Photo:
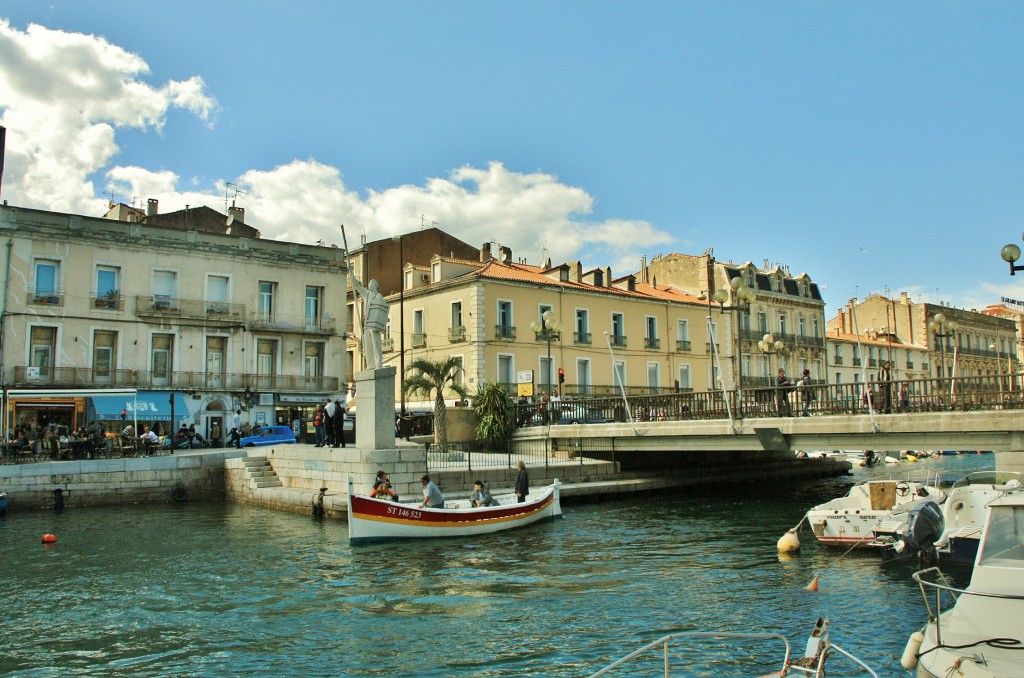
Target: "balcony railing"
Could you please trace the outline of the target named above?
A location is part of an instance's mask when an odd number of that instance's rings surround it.
[[[852,365],[856,367],[860,367],[862,363],[862,359],[858,357],[854,357],[852,361]]]
[[[879,365],[878,359],[874,358],[869,358],[868,361],[868,367],[878,367]]]
[[[245,305],[226,302],[220,302],[192,299],[186,299],[157,295],[150,296],[136,296],[135,314],[141,317],[165,317],[201,320],[212,320],[227,323],[242,324],[245,318]]]
[[[394,339],[391,337],[382,338],[382,352],[386,353],[394,351]]]
[[[833,361],[834,365],[840,366],[844,364],[844,360],[843,356],[841,356],[837,355],[836,357],[835,355]]]
[[[118,292],[109,292],[109,293],[92,297],[92,304],[93,308],[104,310],[111,310],[120,311],[124,310],[124,296]]]
[[[590,332],[574,332],[574,344],[579,345],[591,345],[591,336],[592,336]]]
[[[627,347],[627,337],[624,335],[612,335],[611,338],[611,342],[614,347],[619,348],[623,348]]]
[[[335,335],[336,319],[329,317],[311,317],[299,314],[291,315],[274,314],[269,316],[258,312],[252,314],[249,321],[249,330],[272,331],[324,335]]]
[[[906,360],[906,369],[914,369],[914,362],[910,360]]]
[[[64,295],[62,291],[46,290],[39,290],[29,289],[27,292],[27,303],[35,305],[63,306],[64,302]]]
[[[411,334],[411,338],[412,348],[424,348],[426,345],[426,333],[419,332],[415,332]]]
[[[143,370],[58,367],[34,367],[16,366],[14,370],[14,382],[16,386],[36,387],[44,385],[52,387],[73,387],[95,386],[152,388],[168,390],[210,390],[215,391],[258,390],[307,392],[311,391],[336,392],[339,384],[338,377],[327,377],[296,375],[263,375],[232,373],[176,372],[156,372]]]
[[[465,341],[466,335],[466,330],[465,326],[453,326],[448,328],[448,337],[450,342],[453,343],[461,342]]]
[[[545,329],[539,332],[535,332],[535,340],[539,342],[545,342],[549,340],[556,341],[560,341],[560,333]]]
[[[502,340],[514,340],[516,337],[516,327],[511,325],[495,325],[495,338]]]
[[[653,337],[645,337],[645,348],[655,350],[660,349],[660,339]]]
[[[692,349],[692,345],[690,340],[677,340],[676,345],[677,351],[684,352],[690,352]]]

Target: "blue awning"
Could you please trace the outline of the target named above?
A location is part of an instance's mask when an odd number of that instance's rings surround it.
[[[88,419],[104,421],[120,420],[122,410],[126,411],[126,420],[155,421],[169,421],[171,417],[171,409],[170,398],[174,397],[174,419],[179,420],[190,417],[186,402],[180,392],[160,391],[139,391],[136,397],[128,396],[95,396],[90,398],[92,408]]]

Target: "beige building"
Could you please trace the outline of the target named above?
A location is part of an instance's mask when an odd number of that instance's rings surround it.
[[[878,372],[887,360],[891,362],[891,372],[893,381],[902,381],[928,379],[930,375],[930,352],[927,346],[901,343],[897,337],[872,331],[858,335],[849,332],[829,331],[826,335],[829,381],[834,385],[871,383],[879,380]],[[908,388],[913,394],[917,390],[912,383]],[[860,395],[859,389],[855,394]]]
[[[994,314],[928,303],[914,302],[903,292],[898,300],[876,294],[856,303],[847,303],[828,324],[828,331],[843,333],[875,333],[879,336],[891,336],[894,343],[929,347],[930,377],[952,376],[955,364],[956,376],[961,378],[1005,376],[1019,371],[1017,323],[1013,320]],[[938,314],[942,324],[933,324]],[[903,367],[895,362],[894,367]]]
[[[1024,362],[1024,302],[1004,297],[999,304],[990,305],[983,309],[981,313],[1012,321],[1016,328],[1016,344],[1008,351],[1016,358],[1016,368]],[[1015,366],[1014,360],[1008,355],[1005,359],[1007,373],[1012,373]]]
[[[242,422],[288,423],[310,414],[316,403],[339,392],[347,380],[341,331],[347,326],[343,256],[338,249],[259,239],[259,232],[243,223],[244,213],[236,207],[228,217],[206,207],[160,215],[153,200],[145,212],[123,205],[111,207],[110,219],[0,206],[0,230],[5,242],[4,302],[0,330],[0,377],[6,387],[60,389],[102,387],[137,388],[144,406],[139,419],[170,425],[170,407],[175,407],[174,418],[209,436],[216,423],[225,434],[233,410],[242,409]],[[50,401],[10,402],[8,423],[61,423],[75,428],[93,417],[115,427],[120,416],[89,400],[65,398],[58,393]]]
[[[406,363],[419,358],[438,360],[454,355],[461,361],[467,385],[471,391],[488,382],[532,385],[536,394],[558,387],[558,370],[564,371],[563,396],[618,393],[618,382],[613,379],[613,368],[628,391],[645,393],[678,390],[706,390],[720,372],[727,388],[731,388],[731,353],[723,349],[733,342],[729,315],[713,310],[710,332],[723,332],[722,355],[717,363],[710,358],[706,301],[668,286],[656,286],[637,281],[634,275],[614,279],[608,267],[584,271],[580,263],[537,266],[513,261],[510,249],[500,248],[500,259],[492,258],[489,244],[484,246],[475,259],[436,255],[425,265],[407,263],[404,269],[405,288],[400,295],[390,295],[390,331],[385,343],[385,363],[398,366],[401,352],[400,309],[404,307]]]
[[[641,269],[640,279],[657,287],[668,285],[698,296],[713,299],[717,291],[724,290],[728,296],[725,308],[732,308],[738,319],[743,387],[773,386],[776,368],[783,367],[788,375],[797,375],[808,369],[816,382],[823,383],[828,377],[826,370],[824,302],[819,287],[806,273],[792,277],[786,266],[767,263],[760,269],[749,262],[740,264],[715,260],[711,249],[699,256],[674,253],[656,257]],[[753,300],[745,302],[734,292],[735,279],[753,292]],[[764,351],[763,337],[770,333],[775,343],[769,351]]]

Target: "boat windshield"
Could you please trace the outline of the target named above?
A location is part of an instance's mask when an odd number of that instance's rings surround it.
[[[978,564],[1005,567],[1024,567],[1024,505],[990,506],[989,524],[982,546]]]
[[[1004,485],[1013,479],[1022,483],[1022,474],[1018,472],[981,471],[972,473],[956,482],[952,487],[954,488],[963,487],[971,485]]]

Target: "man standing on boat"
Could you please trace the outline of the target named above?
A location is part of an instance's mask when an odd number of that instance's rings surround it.
[[[444,508],[444,497],[435,483],[431,481],[429,475],[425,474],[421,476],[421,481],[424,499],[420,507],[433,508]]]
[[[528,475],[523,461],[519,460],[516,464],[518,471],[515,483],[515,488],[514,490],[517,497],[517,501],[520,503],[526,502],[526,498],[529,493],[528,479]]]

